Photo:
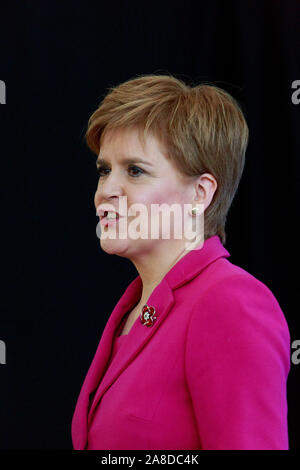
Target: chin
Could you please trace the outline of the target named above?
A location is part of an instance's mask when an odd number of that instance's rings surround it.
[[[128,241],[126,240],[122,240],[114,239],[116,240],[110,239],[100,239],[100,243],[101,247],[102,250],[109,254],[114,254],[120,256],[127,256],[126,254],[128,251]]]
[[[157,242],[157,240],[152,241],[141,239],[133,240],[135,239],[126,239],[122,240],[116,239],[110,239],[100,239],[101,249],[107,253],[116,255],[130,259],[135,259],[141,256],[142,257],[146,254],[150,254],[153,252]]]

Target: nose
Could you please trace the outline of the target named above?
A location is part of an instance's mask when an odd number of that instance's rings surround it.
[[[103,178],[99,178],[99,180],[97,188],[94,199],[94,203],[96,208],[102,203],[109,202],[113,199],[124,195],[124,188],[121,179],[115,173],[113,176],[112,170],[108,175]]]

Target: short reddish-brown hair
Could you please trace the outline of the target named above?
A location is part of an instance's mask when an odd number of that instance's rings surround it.
[[[218,87],[206,84],[191,86],[170,75],[145,75],[127,81],[111,89],[89,119],[85,137],[88,146],[98,156],[101,142],[106,130],[133,127],[139,129],[143,140],[149,130],[163,145],[168,159],[172,161],[179,171],[190,177],[197,177],[207,172],[214,176],[218,185],[211,202],[204,214],[204,240],[217,233],[224,245],[226,240],[225,227],[227,215],[241,178],[245,162],[245,154],[248,142],[248,127],[242,111],[238,103],[229,93]]]

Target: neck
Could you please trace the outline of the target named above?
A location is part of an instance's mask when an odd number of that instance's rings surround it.
[[[143,287],[141,298],[138,304],[138,308],[147,303],[148,299],[155,288],[161,281],[164,277],[177,262],[189,252],[186,248],[182,240],[173,240],[171,245],[169,240],[165,240],[167,243],[161,243],[154,248],[152,247],[151,251],[135,258],[131,258],[131,260],[135,266],[141,278]]]

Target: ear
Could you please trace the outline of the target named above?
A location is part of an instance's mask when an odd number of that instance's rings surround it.
[[[209,173],[201,174],[194,184],[195,192],[195,201],[199,202],[204,204],[204,211],[209,206],[213,198],[215,192],[217,188],[217,182],[213,175]]]

